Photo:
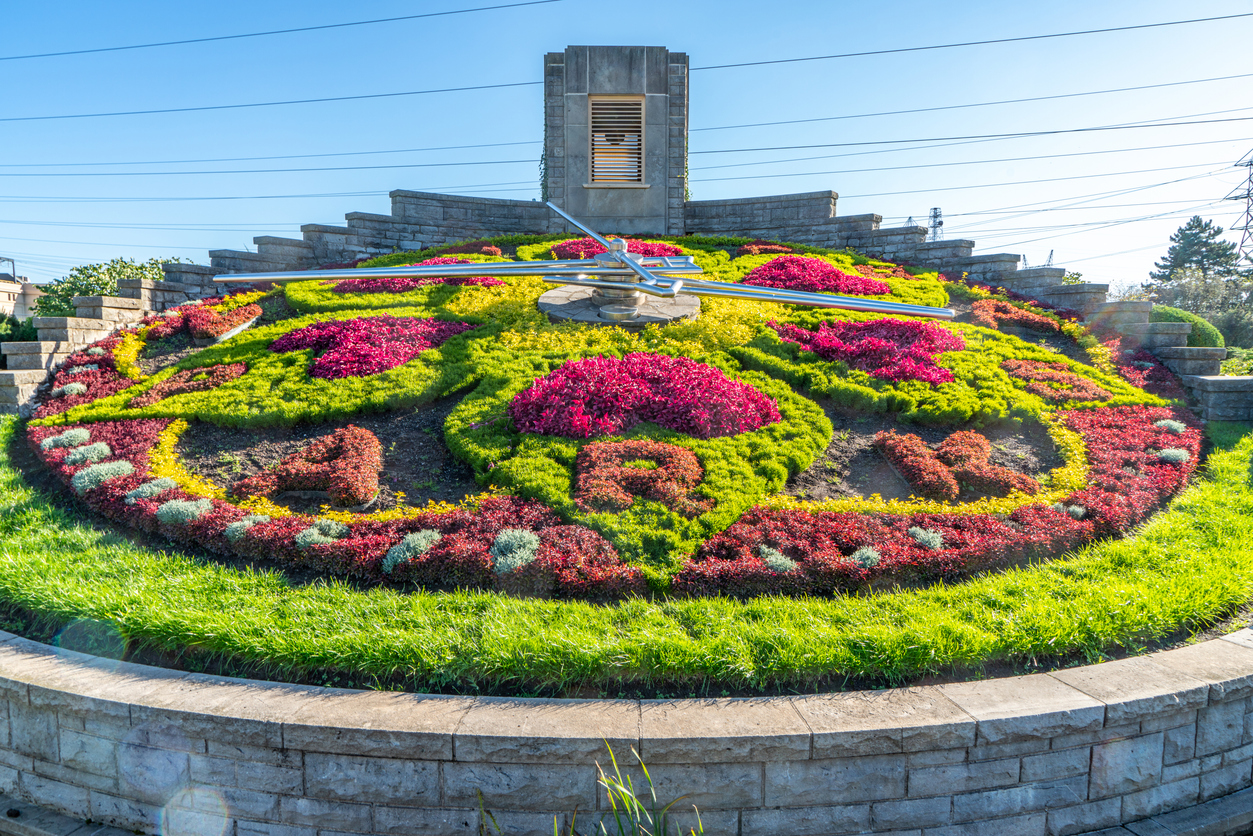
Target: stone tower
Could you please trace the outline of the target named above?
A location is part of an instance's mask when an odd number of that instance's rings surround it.
[[[603,233],[683,234],[686,174],[688,55],[659,47],[629,46],[570,46],[564,52],[545,55],[545,168],[549,200]]]

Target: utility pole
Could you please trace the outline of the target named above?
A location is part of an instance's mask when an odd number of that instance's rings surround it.
[[[930,211],[928,241],[940,241],[943,237],[943,233],[942,229],[944,224],[940,207],[933,207]]]
[[[1242,200],[1246,202],[1243,214],[1237,225],[1233,226],[1232,230],[1241,230],[1243,234],[1239,246],[1237,264],[1244,262],[1248,267],[1253,267],[1253,151],[1249,151],[1236,165],[1248,169],[1248,174],[1244,185],[1239,187],[1226,197],[1227,200]]]

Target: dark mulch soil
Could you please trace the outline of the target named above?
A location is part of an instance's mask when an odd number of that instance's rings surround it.
[[[834,428],[833,438],[823,456],[806,470],[790,478],[783,492],[789,495],[815,500],[880,495],[885,499],[907,499],[911,494],[910,486],[871,444],[879,431],[894,430],[900,434],[914,434],[934,446],[956,431],[975,429],[993,443],[991,462],[1037,478],[1064,463],[1044,427],[1036,422],[1009,423],[979,428],[968,425],[941,427],[924,426],[900,422],[892,415],[870,414],[843,409],[824,399],[819,402]],[[958,498],[959,502],[971,501],[984,495],[964,489]]]
[[[138,364],[145,375],[151,375],[176,364],[202,349],[194,344],[191,337],[188,333],[179,333],[157,341],[149,342],[139,354]]]
[[[455,459],[443,442],[443,422],[462,397],[451,395],[417,411],[358,416],[351,420],[314,425],[304,424],[289,428],[243,429],[221,427],[205,422],[194,422],[182,436],[177,451],[185,468],[223,488],[273,466],[318,438],[349,424],[367,429],[379,438],[384,450],[384,468],[380,475],[380,497],[370,510],[386,510],[400,504],[415,507],[425,506],[429,500],[455,502],[481,491],[469,466]],[[279,494],[274,501],[301,513],[316,513],[328,500]]]

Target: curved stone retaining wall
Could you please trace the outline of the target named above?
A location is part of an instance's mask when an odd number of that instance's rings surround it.
[[[187,674],[85,656],[0,633],[0,689],[5,717],[0,729],[0,791],[71,816],[149,833],[248,834],[471,834],[479,832],[479,795],[504,833],[552,835],[553,817],[564,823],[575,808],[586,827],[605,806],[596,784],[595,761],[606,762],[606,740],[624,762],[633,747],[644,756],[663,801],[685,794],[700,809],[706,833],[751,836],[834,836],[847,833],[1010,834],[1065,836],[1157,817],[1225,796],[1253,808],[1253,716],[1253,632],[1244,630],[1225,638],[1153,655],[1048,674],[905,689],[784,698],[656,701],[578,701],[451,697],[326,689]]]

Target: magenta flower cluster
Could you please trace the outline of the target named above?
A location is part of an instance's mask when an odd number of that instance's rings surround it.
[[[846,274],[822,259],[790,255],[782,255],[752,270],[743,278],[743,283],[752,285],[809,292],[827,292],[856,295],[881,295],[890,294],[890,287],[885,283],[865,276]]]
[[[934,356],[942,352],[963,350],[966,346],[961,336],[935,324],[887,318],[861,322],[841,321],[820,323],[817,332],[812,332],[790,324],[768,323],[784,341],[796,344],[826,360],[844,362],[851,368],[867,372],[873,377],[894,382],[916,380],[935,385],[954,381],[952,373],[936,364]]]
[[[582,438],[619,433],[641,422],[650,422],[699,438],[711,438],[751,431],[782,420],[775,401],[748,385],[726,377],[719,369],[684,358],[634,352],[623,358],[597,357],[567,362],[514,397],[509,407],[510,416],[519,431]]]
[[[504,281],[488,276],[470,277],[385,277],[341,280],[334,283],[333,291],[337,293],[403,293],[419,287],[440,284],[459,286],[497,286],[504,285]],[[408,266],[424,266],[472,263],[470,259],[450,257],[434,257]]]
[[[315,323],[284,335],[270,345],[270,350],[277,353],[308,349],[323,353],[309,368],[310,377],[329,379],[375,375],[408,362],[422,352],[440,345],[453,336],[478,327],[467,322],[438,320],[433,318],[407,318],[385,315],[348,320],[337,320]]]
[[[606,248],[589,237],[557,243],[550,249],[556,259],[585,259],[607,252]],[[628,252],[650,257],[681,256],[683,251],[675,245],[663,243],[647,242],[634,239],[626,239]]]

